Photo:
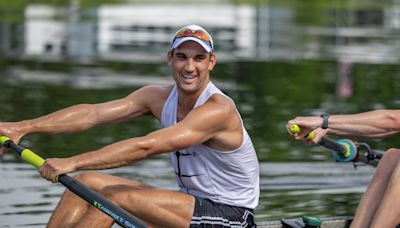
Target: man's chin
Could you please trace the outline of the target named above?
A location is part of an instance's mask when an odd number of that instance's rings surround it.
[[[197,87],[195,85],[187,84],[180,84],[179,88],[184,92],[189,93],[193,93],[197,91]]]

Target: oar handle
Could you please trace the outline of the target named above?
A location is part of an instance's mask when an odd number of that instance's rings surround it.
[[[335,140],[330,138],[324,135],[318,143],[320,145],[334,152],[333,155],[336,161],[341,162],[347,162],[355,160],[357,156],[357,147],[353,141],[347,139]],[[301,129],[298,125],[294,124],[290,126],[290,130],[293,134],[297,134],[301,133]],[[310,132],[306,137],[308,140],[312,140],[316,137],[314,132]]]
[[[6,147],[11,148],[17,152],[18,152],[22,159],[32,165],[37,169],[41,168],[40,167],[45,161],[44,159],[35,153],[30,150],[17,145],[9,138],[4,136],[0,136],[0,141],[2,145]]]
[[[124,227],[135,228],[146,228],[147,226],[141,221],[125,210],[119,207],[98,193],[89,188],[74,178],[69,176],[65,174],[63,174],[58,177],[58,181],[62,184],[72,192],[100,210],[104,213],[111,217],[120,225]],[[2,146],[10,148],[18,152],[23,159],[24,160],[32,165],[36,168],[39,169],[41,165],[45,162],[45,160],[30,150],[20,146],[16,144],[9,138],[5,136],[0,136],[0,142]]]
[[[301,133],[301,129],[298,125],[294,124],[290,126],[290,129],[291,133],[295,134],[299,134]],[[310,141],[314,139],[315,137],[315,133],[313,132],[311,132],[304,137]]]

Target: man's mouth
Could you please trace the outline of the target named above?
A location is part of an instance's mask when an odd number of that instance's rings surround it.
[[[186,79],[192,79],[196,77],[197,76],[191,75],[182,74],[182,77]]]

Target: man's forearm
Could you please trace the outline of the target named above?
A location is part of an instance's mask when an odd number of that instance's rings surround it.
[[[24,135],[35,133],[54,134],[64,133],[79,132],[87,129],[95,125],[97,120],[96,111],[94,105],[86,104],[80,104],[64,109],[55,112],[44,116],[29,120],[26,120],[16,123],[18,130]]]
[[[350,115],[334,115],[330,117],[329,122],[329,133],[333,134],[355,136],[363,137],[378,138],[388,136],[396,133],[400,131],[400,112],[395,110],[377,110],[375,111],[367,112],[358,114]]]
[[[149,143],[143,141],[143,137],[138,138],[134,138],[121,141],[107,146],[98,150],[85,153],[68,158],[74,165],[74,171],[85,170],[97,170],[115,168],[125,166],[131,164],[135,162],[143,159],[151,155],[152,146],[144,145]]]

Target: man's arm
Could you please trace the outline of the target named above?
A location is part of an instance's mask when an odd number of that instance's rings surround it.
[[[400,130],[400,110],[376,110],[374,111],[367,112],[351,115],[334,115],[329,118],[329,124],[328,133],[344,135],[364,137],[371,138],[377,138],[386,137],[398,133]]]
[[[223,105],[217,104],[205,104],[197,108],[187,115],[185,119],[173,126],[155,131],[145,136],[124,140],[110,145],[95,151],[90,152],[64,159],[47,159],[45,164],[40,169],[42,176],[49,180],[60,174],[81,170],[100,169],[106,169],[125,166],[153,155],[168,152],[174,151],[194,145],[203,143],[214,138],[219,134],[226,132],[228,127],[228,122],[232,119],[232,115],[237,115],[235,112]]]
[[[11,138],[17,143],[23,136],[34,133],[54,134],[78,132],[88,129],[97,125],[109,124],[123,121],[137,117],[145,114],[150,113],[149,104],[151,103],[152,95],[147,95],[156,93],[161,89],[154,87],[147,86],[137,90],[124,98],[99,104],[81,104],[69,107],[44,116],[29,120],[14,122],[0,123],[0,134],[5,135]]]
[[[296,124],[306,131],[299,135],[295,139],[300,139],[311,131],[315,130],[317,142],[324,134],[333,134],[347,136],[369,138],[380,138],[389,136],[398,133],[400,130],[400,110],[377,110],[358,114],[340,115],[330,115],[328,123],[328,129],[325,130],[321,129],[323,119],[319,116],[301,117],[296,117],[295,119],[288,121],[288,130],[291,125]]]

